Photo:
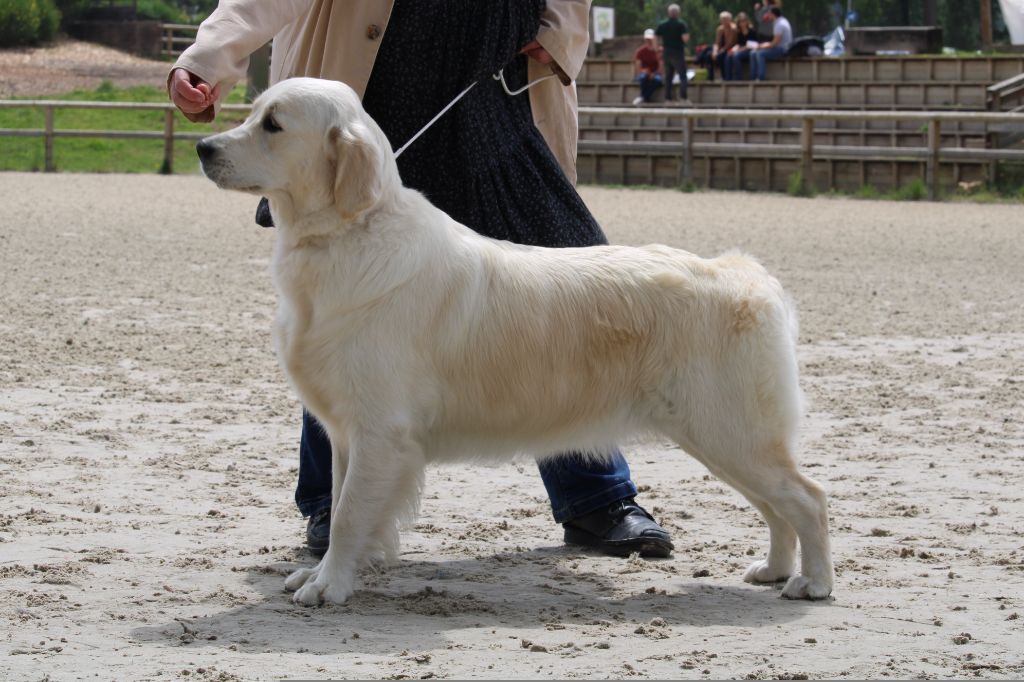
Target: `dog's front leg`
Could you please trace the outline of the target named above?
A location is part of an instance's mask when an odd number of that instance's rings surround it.
[[[358,433],[351,438],[348,456],[348,465],[331,521],[329,548],[319,565],[312,571],[292,599],[297,603],[313,606],[323,602],[342,604],[354,592],[357,570],[367,562],[369,552],[378,543],[382,527],[396,527],[401,512],[409,507],[409,494],[415,494],[409,483],[410,479],[419,480],[424,466],[422,450],[406,429],[392,428],[382,432]]]
[[[333,519],[336,513],[349,463],[347,438],[336,436],[330,438],[332,450],[332,481],[331,518]],[[317,565],[311,568],[301,568],[288,575],[285,582],[285,588],[289,591],[295,591],[317,575],[323,562],[322,558]]]

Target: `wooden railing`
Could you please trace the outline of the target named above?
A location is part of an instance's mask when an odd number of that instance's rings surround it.
[[[969,122],[986,126],[993,125],[1024,131],[1024,113],[1002,112],[870,111],[644,108],[581,107],[580,113],[590,115],[655,116],[678,121],[682,131],[682,143],[658,142],[580,140],[579,153],[619,153],[678,157],[679,163],[679,183],[692,183],[694,158],[703,155],[723,155],[742,157],[799,159],[803,182],[811,183],[815,158],[839,158],[864,160],[917,159],[925,162],[929,197],[938,196],[938,166],[943,159],[954,161],[1024,161],[1024,150],[945,147],[941,145],[941,130],[944,123]],[[52,172],[56,169],[53,145],[55,138],[109,138],[162,139],[164,143],[164,173],[173,172],[173,144],[178,139],[199,140],[207,133],[180,132],[175,130],[176,109],[171,103],[125,103],[41,100],[0,100],[0,109],[35,108],[44,110],[43,129],[12,128],[0,129],[0,136],[43,137],[45,150],[45,171]],[[895,147],[814,145],[814,127],[818,121],[913,121],[927,126],[927,147]],[[694,128],[697,120],[767,120],[799,122],[801,132],[800,145],[778,145],[693,142]],[[53,113],[59,109],[147,110],[164,112],[163,131],[56,130]],[[223,112],[249,112],[250,105],[224,105]]]
[[[175,120],[180,114],[172,103],[142,103],[42,100],[0,100],[0,109],[27,108],[42,109],[44,114],[44,128],[0,128],[0,136],[29,137],[42,137],[44,141],[44,171],[53,173],[56,169],[54,157],[54,139],[60,138],[162,139],[164,143],[164,158],[161,172],[168,174],[173,173],[173,145],[176,140],[198,140],[210,134],[176,131]],[[162,131],[82,130],[57,130],[54,124],[54,111],[64,109],[98,109],[128,111],[163,111],[164,123]],[[251,105],[223,105],[221,112],[249,112]]]
[[[1024,104],[1024,73],[992,85],[987,88],[988,102],[989,108],[996,111],[1008,109],[1019,110]]]
[[[167,23],[162,25],[163,35],[161,42],[161,49],[160,54],[165,57],[176,57],[195,41],[196,34],[198,30],[198,25],[180,24],[175,24]]]
[[[806,81],[822,83],[938,82],[955,83],[974,81],[991,83],[1013,77],[1024,72],[1024,55],[980,56],[957,57],[936,55],[894,56],[862,56],[846,55],[838,58],[820,57],[790,58],[768,62],[767,81]],[[578,79],[581,83],[633,82],[633,59],[613,59],[587,58]]]
[[[655,116],[678,120],[682,130],[682,143],[590,140],[580,140],[579,153],[609,153],[646,154],[677,156],[679,160],[679,184],[692,184],[694,177],[694,158],[700,156],[723,156],[774,159],[798,159],[802,182],[808,190],[813,178],[814,159],[878,160],[913,159],[924,161],[929,199],[939,196],[939,165],[942,160],[995,162],[1000,161],[1024,161],[1024,150],[1004,149],[985,149],[941,146],[941,129],[944,122],[970,122],[983,125],[1006,124],[1024,131],[1024,113],[998,112],[787,110],[773,109],[736,109],[581,107],[580,114],[636,116]],[[897,147],[813,145],[815,121],[914,121],[927,126],[927,147]],[[735,144],[729,143],[697,143],[693,142],[695,123],[699,120],[769,120],[799,122],[801,127],[800,145]]]

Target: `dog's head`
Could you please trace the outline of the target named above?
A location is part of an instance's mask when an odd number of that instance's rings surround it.
[[[204,174],[220,187],[267,196],[296,218],[322,210],[333,204],[344,221],[356,219],[401,185],[389,142],[379,127],[365,112],[357,95],[350,87],[339,82],[307,78],[284,80],[270,88],[255,101],[250,115],[243,124],[232,130],[203,139],[196,145]]]

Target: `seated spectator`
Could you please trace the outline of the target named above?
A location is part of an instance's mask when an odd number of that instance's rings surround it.
[[[640,95],[633,100],[634,106],[649,102],[654,93],[663,85],[663,79],[660,72],[661,66],[659,55],[655,43],[655,33],[653,29],[647,29],[644,33],[644,44],[634,53],[634,72],[635,80],[640,84]]]
[[[771,41],[759,43],[758,47],[753,52],[751,56],[751,76],[753,80],[763,81],[766,77],[766,66],[768,61],[780,59],[785,56],[793,40],[792,28],[788,20],[783,17],[781,9],[776,6],[771,8],[767,16],[773,24],[773,36]]]
[[[748,15],[741,11],[736,17],[736,34],[735,43],[726,57],[723,73],[724,80],[742,80],[744,76],[744,64],[749,62],[752,50],[758,44],[757,37]]]
[[[733,22],[731,13],[724,11],[720,13],[720,24],[717,29],[713,43],[698,50],[696,54],[696,63],[707,70],[709,81],[714,81],[714,74],[716,66],[724,79],[725,69],[725,60],[728,52],[735,44],[737,29]]]

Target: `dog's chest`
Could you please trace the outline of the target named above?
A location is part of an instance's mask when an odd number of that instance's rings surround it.
[[[339,403],[345,400],[345,390],[339,390],[339,384],[344,386],[347,373],[336,348],[319,343],[309,333],[309,327],[298,325],[292,320],[279,320],[274,329],[275,345],[280,364],[303,405],[318,418],[323,419],[335,409],[342,407]]]

